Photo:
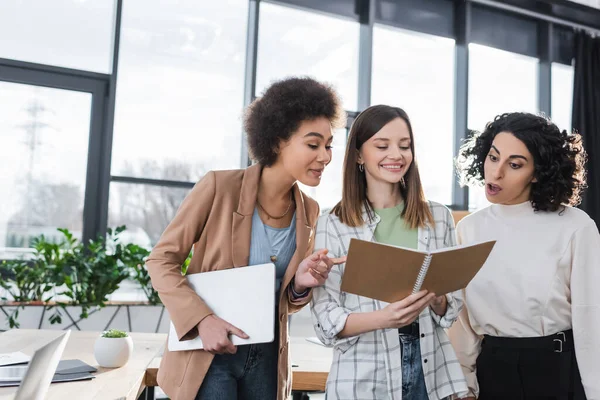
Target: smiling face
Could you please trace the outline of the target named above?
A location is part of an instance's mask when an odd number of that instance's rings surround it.
[[[333,133],[330,121],[327,118],[322,117],[312,120],[303,121],[300,126],[292,135],[288,141],[281,143],[277,160],[273,167],[282,168],[292,177],[294,181],[298,181],[308,186],[315,186],[319,185],[325,166],[327,166],[331,160],[331,145],[333,138]]]
[[[359,152],[358,163],[364,165],[364,170],[367,182],[367,186],[377,183],[396,184],[400,182],[408,170],[413,160],[413,155],[411,147],[411,138],[409,129],[407,123],[401,118],[395,118],[387,124],[361,146]]]
[[[531,185],[536,182],[534,159],[524,143],[509,132],[500,132],[495,137],[485,161],[484,165],[485,189],[487,200],[492,203],[507,205],[519,204],[530,200],[531,190]]]

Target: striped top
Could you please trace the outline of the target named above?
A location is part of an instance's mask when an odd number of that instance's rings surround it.
[[[311,304],[313,323],[317,337],[326,345],[334,347],[333,360],[326,386],[326,397],[330,400],[362,400],[371,399],[402,400],[402,361],[398,329],[382,329],[351,337],[339,338],[338,334],[344,329],[348,315],[359,312],[371,312],[383,309],[388,303],[340,291],[345,264],[333,266],[324,286],[313,288],[313,296]],[[453,395],[464,396],[469,391],[460,365],[445,331],[458,317],[463,305],[461,292],[447,293],[448,309],[443,317],[438,316],[427,307],[419,316],[421,353],[426,386],[430,400],[441,400]],[[351,227],[344,224],[334,214],[325,214],[318,219],[315,241],[315,251],[327,248],[331,257],[339,257],[348,254],[349,242],[353,238],[375,242],[374,232],[382,219],[376,214],[374,219],[359,227]],[[418,229],[418,250],[426,251],[455,246],[456,242],[454,224],[450,211],[441,204],[429,202],[435,224]],[[367,220],[367,215],[364,211],[363,218]]]

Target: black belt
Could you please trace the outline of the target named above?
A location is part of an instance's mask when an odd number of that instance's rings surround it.
[[[552,335],[541,337],[510,338],[504,337],[497,337],[485,335],[481,346],[488,346],[500,348],[523,349],[533,349],[550,350],[556,352],[570,351],[574,349],[573,330],[567,330]]]
[[[419,323],[418,321],[413,321],[415,322],[397,329],[399,334],[404,334],[418,336],[419,334]]]

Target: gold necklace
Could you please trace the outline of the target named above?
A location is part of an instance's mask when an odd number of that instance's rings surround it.
[[[257,197],[257,203],[260,209],[271,219],[278,220],[283,218],[287,215],[291,208],[292,202],[292,193],[290,193],[290,201],[288,206],[285,212],[280,216],[274,216],[270,215],[260,203]]]

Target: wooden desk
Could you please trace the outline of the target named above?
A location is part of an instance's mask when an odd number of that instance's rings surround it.
[[[303,337],[290,337],[290,348],[292,364],[292,390],[302,392],[320,391],[321,392],[325,391],[325,387],[332,360],[332,348],[329,348],[309,342]]]
[[[302,337],[291,337],[290,342],[292,365],[299,365],[296,367],[292,367],[292,390],[296,392],[320,392],[325,391],[325,386],[332,359],[332,349],[308,342]],[[146,372],[145,385],[148,387],[158,386],[156,379],[161,358],[157,357],[149,366]]]
[[[61,359],[80,359],[88,364],[98,368],[95,379],[86,381],[51,384],[47,398],[49,400],[73,400],[82,398],[83,393],[86,399],[95,400],[136,400],[146,387],[145,382],[146,368],[161,351],[166,341],[166,334],[140,333],[130,333],[134,343],[134,351],[128,363],[124,367],[113,369],[99,368],[93,354],[93,345],[100,332],[72,331],[64,352]],[[63,331],[53,330],[35,330],[15,329],[0,334],[0,352],[6,352],[21,351],[31,356],[34,350],[58,336]],[[16,386],[8,388],[0,388],[0,400],[12,398],[17,390]]]

